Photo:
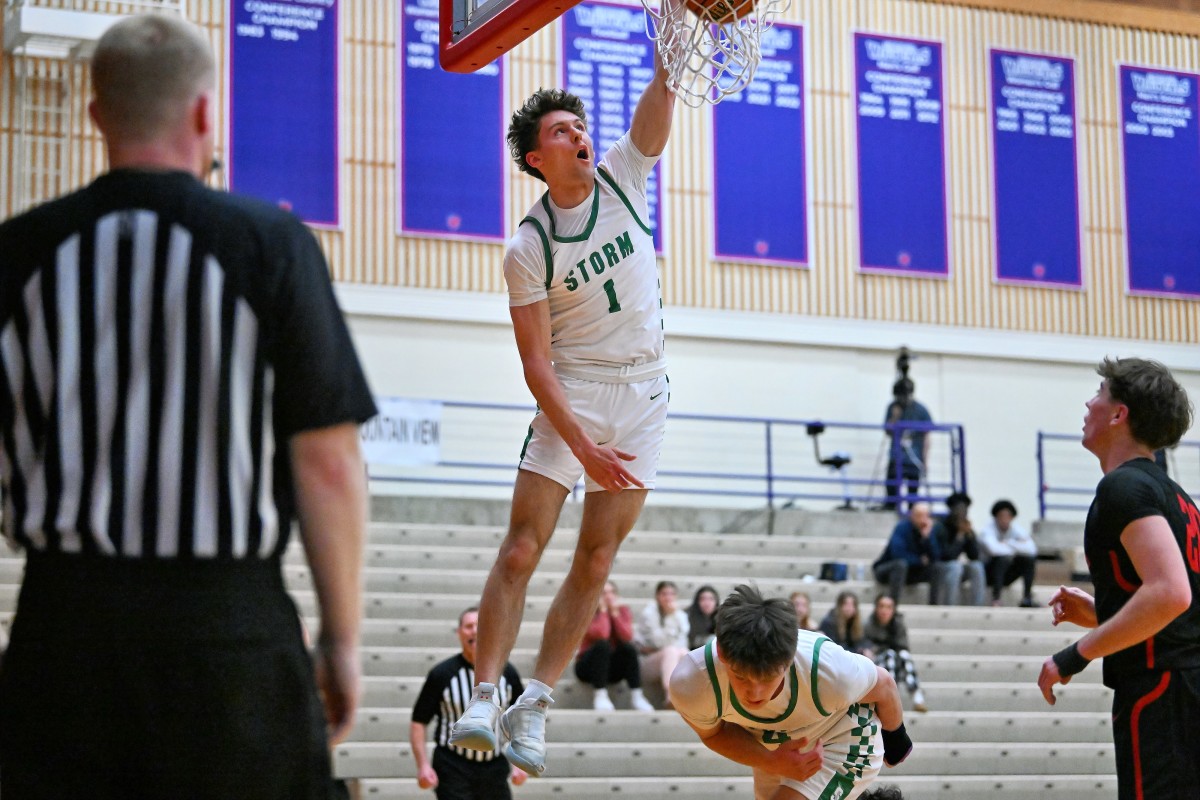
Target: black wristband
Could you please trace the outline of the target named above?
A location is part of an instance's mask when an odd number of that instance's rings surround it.
[[[890,767],[896,766],[905,760],[912,750],[913,744],[905,729],[903,722],[895,731],[882,730],[882,735],[884,746],[884,762]]]
[[[1076,642],[1072,644],[1052,656],[1061,677],[1069,677],[1081,672],[1091,662],[1080,654]]]

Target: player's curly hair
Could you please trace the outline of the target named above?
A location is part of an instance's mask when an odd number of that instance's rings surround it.
[[[859,800],[904,800],[899,787],[892,785],[887,785],[874,788],[859,796]]]
[[[522,107],[513,114],[506,137],[511,155],[520,170],[544,182],[545,178],[541,171],[526,164],[526,155],[537,148],[542,117],[554,111],[565,110],[575,115],[587,125],[586,113],[583,102],[580,98],[562,89],[539,89],[525,101]]]
[[[743,584],[737,586],[718,609],[715,622],[715,635],[722,660],[753,677],[763,678],[772,676],[794,659],[797,645],[798,625],[794,608],[789,600],[782,598],[764,598],[757,588]]]
[[[1096,372],[1106,381],[1110,397],[1129,408],[1129,428],[1135,440],[1155,450],[1176,444],[1192,425],[1193,407],[1185,391],[1165,366],[1156,361],[1137,358],[1105,358],[1097,367]]]

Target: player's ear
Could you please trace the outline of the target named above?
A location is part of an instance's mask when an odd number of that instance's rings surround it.
[[[1129,413],[1129,407],[1122,403],[1117,403],[1112,420],[1113,424],[1118,424],[1128,421]]]
[[[525,161],[527,165],[535,169],[540,170],[541,165],[544,163],[544,159],[537,150],[528,152],[525,156]]]

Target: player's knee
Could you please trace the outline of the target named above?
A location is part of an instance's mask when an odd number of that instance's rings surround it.
[[[529,536],[511,535],[503,542],[498,556],[497,563],[501,570],[510,575],[529,575],[534,571],[540,559],[543,548],[538,543],[536,538]]]
[[[618,547],[603,545],[579,550],[576,554],[572,567],[580,574],[589,585],[601,585],[608,578]]]

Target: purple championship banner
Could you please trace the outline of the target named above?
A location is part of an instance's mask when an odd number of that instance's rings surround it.
[[[1200,122],[1199,75],[1123,64],[1119,68],[1125,195],[1126,233],[1128,260],[1128,289],[1131,294],[1200,298]]]
[[[231,0],[228,133],[229,149],[228,178],[230,190],[260,198],[287,208],[310,224],[336,227],[339,223],[338,77],[339,57],[338,0]]]
[[[713,108],[714,242],[715,259],[798,267],[809,263],[809,242],[806,107],[803,26],[777,23],[761,35],[762,59],[751,84],[742,91],[727,97]]]
[[[588,123],[598,163],[607,151],[629,128],[634,110],[643,90],[654,75],[654,46],[646,35],[646,24],[643,8],[599,2],[583,2],[563,14],[562,59],[565,71],[563,82],[567,90],[583,99],[588,116]],[[662,254],[661,161],[653,167],[647,183],[647,198],[650,220],[643,220],[652,230],[656,253]]]
[[[1073,58],[991,49],[990,62],[995,223],[996,280],[1006,282],[1069,288],[1082,288],[1082,269]]]
[[[857,145],[860,270],[880,273],[943,277],[949,275],[942,43],[865,33],[854,33],[854,51]]]
[[[401,234],[484,241],[504,240],[504,204],[507,158],[502,58],[469,75],[444,71],[438,62],[439,0],[399,0],[397,133],[398,137],[398,228]]]

